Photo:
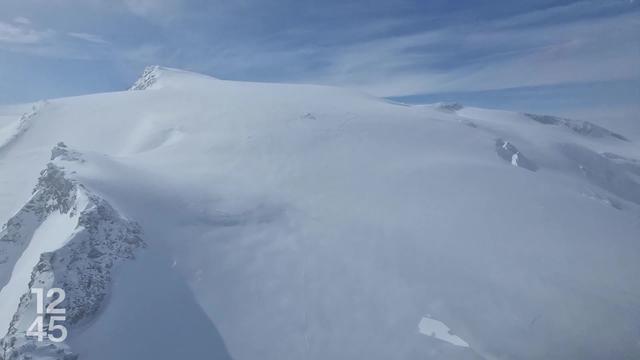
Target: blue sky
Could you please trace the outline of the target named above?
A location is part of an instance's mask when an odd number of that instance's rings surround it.
[[[554,113],[585,118],[601,118],[619,127],[640,131],[640,7],[635,0],[536,1],[424,0],[369,1],[327,0],[28,0],[3,0],[0,4],[0,104],[123,89],[133,82],[145,65],[158,64],[206,73],[225,79],[327,84],[358,88],[376,95],[413,102],[459,101],[479,106]]]

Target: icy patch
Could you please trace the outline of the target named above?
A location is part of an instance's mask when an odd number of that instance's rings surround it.
[[[518,153],[516,153],[512,155],[511,163],[512,165],[517,167],[518,165],[519,167],[518,162],[518,155],[519,157]]]
[[[469,344],[465,341],[452,333],[449,327],[442,322],[438,320],[432,318],[428,315],[427,317],[423,317],[418,325],[419,332],[423,334],[449,343],[456,346],[465,347],[469,347]]]

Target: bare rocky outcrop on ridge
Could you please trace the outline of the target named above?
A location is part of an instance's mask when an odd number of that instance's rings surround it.
[[[113,269],[122,261],[134,259],[136,250],[145,246],[139,225],[123,217],[106,201],[67,175],[61,161],[83,161],[79,152],[72,150],[60,142],[52,151],[52,160],[42,172],[31,199],[7,224],[0,235],[0,253],[3,257],[0,274],[4,285],[10,275],[10,270],[29,243],[36,229],[53,213],[57,212],[77,221],[76,227],[63,246],[54,251],[42,253],[31,274],[29,288],[63,288],[67,296],[60,306],[66,309],[66,320],[64,324],[70,331],[78,324],[93,317],[100,309],[109,293]],[[68,360],[77,358],[65,343],[54,343],[47,340],[40,342],[24,334],[35,318],[35,296],[28,292],[22,295],[6,336],[0,343],[0,360],[25,360],[44,355],[45,359]],[[44,324],[49,322],[46,314]]]
[[[523,113],[526,117],[541,124],[547,125],[560,126],[567,128],[576,133],[585,136],[597,138],[611,137],[618,140],[629,141],[626,137],[595,124],[586,121],[582,121],[547,115],[542,115],[527,113]]]
[[[453,103],[441,102],[442,103],[437,103],[435,104],[437,109],[446,112],[455,113],[455,112],[463,109],[464,105],[460,103],[454,102]]]
[[[60,159],[66,161],[75,161],[82,162],[86,161],[82,158],[82,154],[79,152],[69,148],[64,142],[59,142],[51,151],[51,155],[50,160]]]
[[[129,90],[144,90],[150,87],[155,84],[159,76],[160,67],[156,65],[152,66],[149,66],[145,68],[142,75],[133,85]]]
[[[28,245],[30,240],[38,226],[45,220],[48,215],[56,211],[75,217],[76,213],[77,186],[64,176],[64,170],[50,162],[41,173],[32,195],[28,202],[11,218],[4,225],[0,234],[0,287],[4,286],[8,280],[12,269],[20,255]]]
[[[497,154],[504,160],[508,162],[512,165],[516,167],[521,167],[531,171],[535,171],[539,168],[534,162],[526,157],[512,144],[508,141],[501,139],[497,139],[495,142],[495,149]]]

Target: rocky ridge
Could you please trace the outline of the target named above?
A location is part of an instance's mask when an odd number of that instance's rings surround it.
[[[28,285],[29,291],[23,294],[5,337],[0,342],[0,360],[27,360],[37,356],[53,360],[68,360],[78,358],[65,343],[55,343],[48,340],[39,342],[34,338],[26,336],[26,331],[36,317],[35,306],[35,297],[30,291],[33,287],[46,289],[61,288],[66,292],[66,297],[59,307],[66,309],[66,320],[64,324],[70,333],[79,324],[92,318],[101,308],[109,292],[113,269],[122,261],[134,259],[136,250],[145,246],[139,225],[119,214],[108,202],[92,192],[69,175],[64,167],[64,161],[83,162],[81,154],[68,148],[65,144],[59,143],[52,151],[52,160],[42,172],[31,198],[17,214],[9,220],[0,234],[0,278],[2,286],[7,282],[13,266],[30,241],[36,229],[55,211],[77,220],[77,226],[64,245],[55,251],[42,253],[31,274],[31,280]],[[48,325],[48,315],[45,315],[44,323]]]

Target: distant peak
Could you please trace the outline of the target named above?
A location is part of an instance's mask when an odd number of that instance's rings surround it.
[[[147,66],[144,70],[140,78],[139,77],[133,85],[129,90],[144,90],[150,87],[156,83],[161,71],[161,67],[157,65]]]
[[[52,148],[51,152],[51,156],[50,160],[54,160],[58,159],[66,161],[71,161],[84,162],[84,160],[81,153],[70,148],[63,142],[59,142],[57,145]]]
[[[626,137],[601,126],[592,123],[587,121],[583,121],[547,115],[543,115],[527,113],[523,113],[524,116],[543,125],[562,126],[567,128],[580,135],[598,138],[607,137],[612,137],[624,141],[629,141]]]
[[[438,109],[449,112],[455,112],[463,109],[464,105],[460,103],[456,102],[440,102],[435,104],[434,104]]]
[[[205,79],[212,80],[210,79],[219,80],[212,76],[184,70],[156,65],[152,65],[145,68],[142,74],[128,90],[144,90],[154,88],[159,88],[160,79],[162,79],[162,86],[167,84],[174,80],[167,81],[167,79],[183,79],[187,78],[194,79]]]

